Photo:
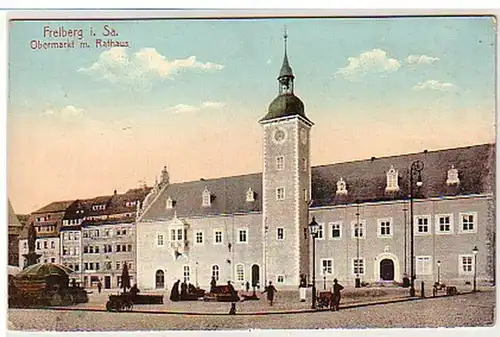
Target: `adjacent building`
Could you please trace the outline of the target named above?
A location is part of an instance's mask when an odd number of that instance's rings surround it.
[[[51,263],[60,263],[60,242],[59,235],[62,224],[62,220],[66,210],[74,201],[60,201],[54,202],[32,213],[29,220],[29,223],[34,223],[37,236],[35,250],[36,248],[36,253],[41,254],[38,262]],[[28,253],[27,235],[29,226],[25,226],[21,232],[19,239],[19,266],[24,267],[27,261],[22,255]]]
[[[263,173],[171,184],[165,167],[161,178],[141,206],[137,223],[137,268],[138,284],[141,289],[167,289],[178,279],[208,287],[212,276],[220,282],[231,280],[239,287],[248,282],[260,286],[270,280],[280,288],[297,289],[301,273],[311,280],[314,262],[318,287],[337,278],[341,283],[352,284],[358,276],[364,283],[401,281],[404,274],[410,274],[410,241],[413,234],[415,245],[415,268],[417,280],[435,280],[439,277],[446,282],[470,282],[475,272],[480,281],[494,281],[495,267],[495,145],[491,144],[409,154],[311,167],[310,135],[314,124],[306,115],[304,103],[294,94],[294,75],[285,50],[284,60],[278,77],[279,91],[262,120]],[[416,161],[422,162],[421,187],[415,187],[413,214],[409,205],[409,167]],[[314,257],[308,225],[314,217],[320,225]],[[411,218],[414,222],[414,233],[410,233]],[[474,246],[479,250],[477,256],[472,255]]]
[[[19,246],[18,239],[21,232],[23,226],[16,215],[12,206],[12,205],[9,199],[8,204],[8,260],[8,264],[12,266],[19,266]]]

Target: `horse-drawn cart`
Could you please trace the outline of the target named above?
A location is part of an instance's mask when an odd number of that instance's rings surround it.
[[[133,308],[133,295],[129,293],[121,293],[123,294],[115,295],[109,295],[109,298],[106,304],[106,310],[109,311],[114,311],[118,312],[123,311],[131,311]]]

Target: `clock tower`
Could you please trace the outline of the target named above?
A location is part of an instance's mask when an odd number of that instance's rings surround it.
[[[306,116],[303,102],[294,93],[294,82],[295,78],[287,56],[287,35],[285,30],[284,39],[284,59],[278,78],[278,96],[270,103],[267,114],[259,122],[263,128],[263,270],[264,278],[267,282],[271,281],[279,286],[292,287],[298,287],[301,274],[308,274],[309,268],[309,241],[303,232],[307,231],[311,184],[310,153],[310,130],[313,124]]]

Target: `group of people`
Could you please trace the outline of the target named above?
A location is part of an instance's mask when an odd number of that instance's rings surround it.
[[[189,294],[196,294],[198,290],[195,286],[190,283],[188,283],[185,281],[181,283],[178,279],[174,284],[171,290],[170,296],[170,300],[173,301],[177,301],[182,300],[187,298]],[[180,286],[180,293],[179,290],[179,284]]]

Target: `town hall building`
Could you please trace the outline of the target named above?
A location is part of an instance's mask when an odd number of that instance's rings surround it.
[[[475,272],[479,281],[495,281],[495,144],[488,144],[435,151],[430,151],[311,167],[310,134],[315,124],[307,117],[304,104],[294,93],[295,77],[288,60],[285,34],[285,54],[278,78],[279,90],[277,97],[270,103],[267,114],[258,121],[262,125],[263,161],[261,173],[170,184],[167,168],[163,169],[160,179],[140,206],[136,227],[137,249],[137,282],[140,289],[169,289],[178,278],[207,289],[213,276],[220,284],[232,280],[238,290],[248,282],[259,287],[271,280],[278,289],[297,289],[302,274],[312,281],[313,259],[315,264],[317,288],[326,282],[329,288],[334,277],[344,284],[354,284],[355,277],[366,283],[381,282],[400,282],[405,274],[410,275],[410,239],[414,238],[416,279],[425,281],[470,282]],[[409,203],[409,167],[416,161],[423,163],[420,186],[415,190],[412,215]],[[316,244],[316,257],[312,257],[312,240],[307,227],[314,217],[320,226]],[[411,215],[414,221],[414,233],[410,233]],[[477,247],[477,256],[473,255],[473,247]]]

